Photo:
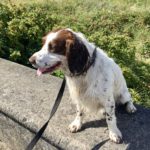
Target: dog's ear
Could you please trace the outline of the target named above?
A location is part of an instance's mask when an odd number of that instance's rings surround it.
[[[66,43],[66,53],[68,61],[68,65],[69,69],[72,74],[73,75],[82,73],[85,68],[86,65],[88,60],[89,54],[89,53],[86,47],[81,40],[80,40],[76,38],[73,40],[67,40]]]

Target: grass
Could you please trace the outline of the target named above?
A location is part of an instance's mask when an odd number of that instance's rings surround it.
[[[25,65],[29,65],[27,60],[30,55],[41,47],[40,40],[44,33],[54,28],[63,27],[68,27],[84,33],[88,39],[106,51],[111,58],[112,56],[122,69],[134,101],[147,107],[150,107],[150,0],[93,0],[95,1],[87,0],[28,0],[24,1],[20,0],[0,0],[4,5],[8,6],[10,17],[6,17],[6,23],[1,29],[1,21],[0,23],[0,27],[3,34],[0,34],[1,39],[0,40],[0,55],[5,58],[12,60]],[[55,72],[55,76],[63,77],[61,72]],[[3,19],[7,14],[3,15],[0,15]],[[2,43],[5,45],[1,48]],[[5,32],[3,31],[5,26]]]

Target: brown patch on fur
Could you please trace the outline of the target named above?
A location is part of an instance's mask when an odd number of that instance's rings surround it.
[[[70,44],[73,44],[74,42],[74,37],[73,33],[67,30],[59,30],[61,31],[57,31],[59,32],[57,38],[50,43],[49,42],[49,46],[51,46],[52,50],[52,52],[63,55],[66,55],[69,48]],[[48,50],[51,51],[51,49]]]
[[[56,29],[53,29],[53,30],[46,33],[44,37],[43,35],[42,41],[42,45],[44,45],[46,41],[47,36],[51,33],[53,33],[57,32],[61,30],[64,30],[60,28]]]
[[[45,35],[42,39],[42,44],[44,45],[46,41],[48,35],[52,33],[58,32],[58,34],[57,38],[50,42],[48,48],[49,52],[58,53],[56,54],[66,55],[66,50],[68,49],[69,45],[69,43],[73,43],[74,39],[74,37],[73,33],[67,30],[63,29],[57,29],[53,30],[47,33],[46,36]]]

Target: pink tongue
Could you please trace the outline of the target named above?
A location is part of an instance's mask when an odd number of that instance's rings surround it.
[[[42,73],[40,69],[37,70],[37,74],[39,77]]]
[[[39,77],[42,73],[43,71],[44,73],[45,69],[39,68],[37,70],[37,74]]]

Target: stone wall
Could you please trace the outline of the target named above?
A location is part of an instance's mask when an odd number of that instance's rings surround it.
[[[9,149],[14,150],[21,150],[25,148],[32,138],[33,134],[42,126],[49,116],[50,109],[52,108],[54,101],[60,87],[62,80],[52,76],[48,75],[44,75],[40,77],[36,77],[36,71],[30,68],[2,59],[0,59],[0,128],[0,150],[5,150]],[[77,133],[69,133],[68,126],[75,117],[75,110],[74,106],[69,98],[68,89],[66,88],[62,101],[55,115],[50,122],[48,127],[45,132],[42,139],[35,148],[38,150],[58,149],[73,150],[95,150],[99,149],[104,150],[123,150],[127,149],[134,150],[150,150],[150,109],[143,108],[142,106],[137,106],[138,110],[136,114],[130,115],[125,112],[123,107],[119,107],[116,112],[117,117],[118,125],[123,134],[123,144],[116,144],[110,141],[108,137],[108,132],[106,122],[99,114],[95,114],[90,116],[87,114],[84,118],[84,122],[83,127],[81,131]]]

